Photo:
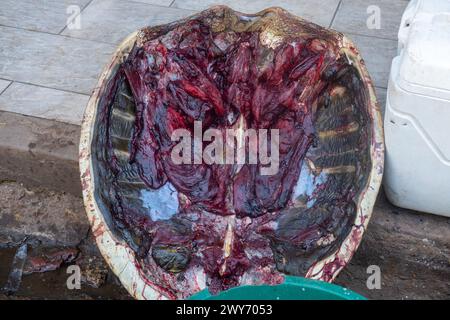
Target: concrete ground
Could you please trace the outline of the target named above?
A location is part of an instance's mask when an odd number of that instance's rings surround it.
[[[25,275],[19,290],[13,296],[0,295],[0,299],[127,299],[131,298],[120,285],[99,254],[89,230],[89,226],[85,215],[81,197],[73,194],[53,191],[43,188],[28,188],[14,181],[0,181],[0,287],[6,283],[18,244],[27,235],[29,244],[28,261],[34,261],[38,258],[49,256],[53,252],[76,251],[77,257],[74,261],[60,260],[61,266],[53,271]],[[381,191],[373,215],[359,249],[351,262],[336,279],[336,283],[351,289],[371,299],[450,299],[450,219],[397,208],[388,203]],[[80,290],[69,290],[66,285],[66,281],[69,276],[66,272],[67,265],[78,264],[81,270],[82,282]],[[380,270],[380,289],[369,289],[366,284],[369,276],[368,270],[369,266],[378,266]],[[26,264],[24,270],[30,270],[30,265]]]
[[[396,36],[402,13],[408,2],[403,0],[225,0],[220,2],[213,0],[49,0],[43,1],[21,0],[3,0],[0,10],[0,287],[5,283],[19,241],[26,235],[32,248],[28,255],[42,256],[42,250],[74,248],[78,255],[76,261],[84,271],[83,290],[67,290],[65,268],[25,276],[21,288],[12,298],[129,298],[103,263],[90,237],[81,201],[77,159],[80,124],[84,109],[101,71],[115,48],[126,35],[143,26],[160,24],[181,18],[214,4],[225,4],[244,12],[255,12],[270,6],[279,6],[321,25],[341,31],[353,39],[360,50],[375,84],[380,104],[384,107],[390,63],[397,50]],[[450,298],[450,230],[449,219],[414,212],[393,207],[386,201],[381,191],[373,217],[361,246],[351,263],[340,275],[337,282],[373,298],[403,299],[414,298]],[[377,265],[381,268],[382,285],[380,290],[369,290],[366,285],[368,265]],[[380,11],[380,28],[367,28],[367,20],[378,7]],[[76,19],[71,22],[67,18],[75,15]],[[70,262],[60,261],[62,265]]]
[[[225,4],[244,12],[256,12],[270,6],[281,6],[293,13],[326,27],[330,27],[345,33],[356,43],[365,60],[376,87],[380,102],[384,105],[390,62],[395,55],[397,46],[396,37],[402,13],[408,2],[403,0],[259,0],[252,1],[238,0],[137,0],[133,1],[121,0],[48,0],[44,1],[22,0],[3,0],[0,9],[0,110],[77,125],[80,124],[84,108],[95,85],[99,74],[117,45],[130,33],[144,26],[165,23],[187,16],[214,4]],[[373,11],[373,4],[380,9],[380,29],[369,29],[366,24]],[[79,25],[74,21],[68,25],[66,20],[79,10]]]

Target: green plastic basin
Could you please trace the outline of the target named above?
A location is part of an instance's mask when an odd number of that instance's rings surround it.
[[[291,276],[286,276],[284,283],[277,285],[240,286],[222,292],[217,295],[213,295],[206,289],[190,297],[190,300],[366,300],[366,298],[348,289],[332,284],[320,281]]]

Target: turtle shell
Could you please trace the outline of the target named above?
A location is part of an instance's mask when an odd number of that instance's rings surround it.
[[[331,282],[352,257],[368,224],[382,178],[384,150],[381,118],[372,83],[362,59],[352,42],[340,33],[324,28],[292,15],[281,8],[270,8],[255,14],[244,14],[223,6],[217,6],[185,19],[161,26],[143,28],[130,36],[121,44],[103,73],[85,111],[80,142],[80,167],[84,201],[93,234],[104,257],[127,290],[137,299],[181,299],[207,288],[214,293],[239,285],[278,284],[288,274]],[[218,134],[225,134],[229,129],[270,134],[269,142],[278,142],[266,155],[277,155],[275,171],[263,173],[268,164],[248,161],[176,163],[173,156],[178,141],[172,135],[180,129],[191,134],[198,123]],[[253,150],[250,142],[238,135],[233,137],[249,155],[264,154],[261,150]],[[205,154],[210,138],[199,154]]]

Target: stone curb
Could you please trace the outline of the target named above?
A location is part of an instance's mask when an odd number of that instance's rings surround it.
[[[346,286],[371,298],[385,299],[398,298],[433,298],[444,299],[450,297],[450,283],[448,279],[450,275],[450,219],[394,207],[385,199],[383,191],[380,191],[367,232],[355,256],[340,276],[336,279],[336,283]],[[44,187],[51,190],[69,193],[77,197],[81,197],[81,191],[78,164],[78,149],[80,126],[0,111],[0,182],[11,180],[19,182],[28,187]],[[384,290],[368,290],[366,286],[367,274],[366,270],[369,265],[377,265],[381,267],[383,287],[388,289],[389,294]],[[75,205],[71,202],[70,208],[76,207],[72,220],[81,226],[85,226],[87,221],[83,208],[81,198],[79,198],[79,204]],[[46,227],[44,222],[41,226],[57,239],[62,238],[64,230],[50,229],[51,223]],[[9,227],[1,232],[10,235],[14,228]],[[17,234],[17,239],[30,233],[21,229],[24,234]],[[65,243],[72,246],[75,240]],[[422,290],[424,295],[416,294]]]
[[[0,111],[0,180],[12,180],[20,182],[29,187],[40,186],[48,188],[52,190],[68,192],[78,196],[81,195],[81,185],[79,177],[78,158],[78,150],[80,126],[7,112]]]

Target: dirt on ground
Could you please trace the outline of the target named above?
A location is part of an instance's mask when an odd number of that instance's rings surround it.
[[[17,291],[9,294],[0,293],[0,299],[131,299],[116,277],[109,269],[100,254],[90,233],[81,198],[73,195],[39,188],[28,189],[19,183],[12,181],[0,181],[0,289],[6,284],[17,249],[25,240],[28,245],[28,255],[21,284]],[[450,299],[450,219],[397,208],[391,205],[381,191],[371,221],[359,249],[349,265],[338,276],[335,283],[353,290],[371,299]],[[67,271],[69,265],[79,265],[81,272],[81,289],[68,289],[67,282],[70,275]],[[381,277],[380,289],[369,289],[367,285],[368,278],[373,274],[373,268],[379,268]]]

